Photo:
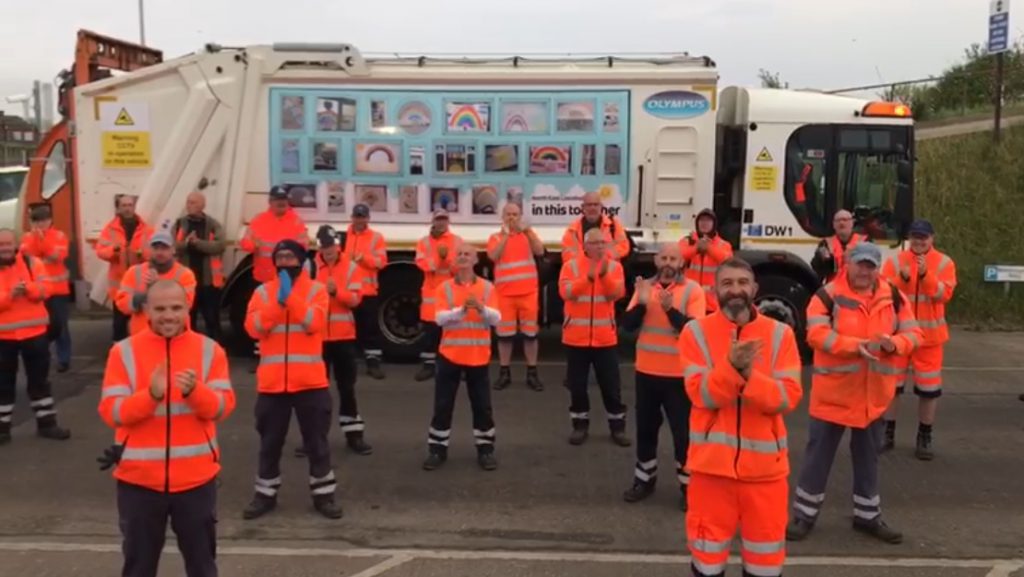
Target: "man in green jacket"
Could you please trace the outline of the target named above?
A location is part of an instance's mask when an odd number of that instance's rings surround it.
[[[198,331],[197,326],[198,316],[202,314],[205,334],[216,341],[220,341],[220,313],[221,295],[225,280],[222,258],[225,248],[225,240],[223,227],[219,222],[205,213],[206,198],[202,193],[192,192],[186,199],[186,214],[175,223],[172,232],[176,241],[176,253],[180,262],[192,270],[197,280],[196,293],[190,316],[192,329]]]

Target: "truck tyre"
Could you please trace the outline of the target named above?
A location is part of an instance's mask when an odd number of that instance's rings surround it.
[[[419,310],[421,302],[420,288],[423,283],[423,273],[411,266],[386,267],[380,274],[380,302],[378,319],[384,356],[391,361],[406,362],[418,359],[420,348],[420,341],[423,331],[419,317]]]
[[[809,359],[810,350],[806,342],[806,308],[811,295],[807,288],[797,280],[788,277],[775,275],[766,275],[757,279],[759,290],[754,302],[761,313],[769,317],[787,324],[792,328],[799,345],[802,359]]]

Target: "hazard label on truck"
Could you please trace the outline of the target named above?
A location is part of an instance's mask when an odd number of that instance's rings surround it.
[[[767,147],[763,147],[759,154],[757,155],[756,160],[758,162],[773,162],[773,158],[769,151]]]
[[[103,169],[145,169],[151,167],[152,161],[148,104],[142,103],[130,103],[114,101],[100,102],[101,149]]]
[[[753,166],[751,170],[750,187],[751,191],[764,192],[772,192],[777,190],[778,176],[778,168],[775,166]]]

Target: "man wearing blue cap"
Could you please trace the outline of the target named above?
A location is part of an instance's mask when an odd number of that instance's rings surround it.
[[[903,291],[911,301],[914,314],[920,325],[923,337],[921,345],[911,356],[907,379],[913,382],[914,392],[919,398],[919,424],[915,453],[917,459],[929,461],[935,457],[932,447],[932,429],[936,415],[938,398],[942,395],[942,369],[944,345],[950,338],[945,316],[945,306],[952,298],[957,282],[955,265],[950,257],[934,249],[935,230],[929,221],[921,219],[913,222],[909,230],[910,248],[888,259],[883,268],[883,276]],[[895,423],[898,406],[898,396],[885,416],[886,424],[885,439],[882,451],[893,449],[895,442]],[[900,384],[899,392],[903,391],[904,385]]]

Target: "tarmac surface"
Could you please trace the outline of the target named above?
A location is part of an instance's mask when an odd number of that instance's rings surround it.
[[[581,447],[569,446],[568,392],[559,385],[564,371],[556,335],[545,335],[541,373],[548,389],[537,394],[520,383],[494,394],[499,471],[483,472],[475,464],[467,398],[460,391],[449,463],[439,471],[422,472],[433,385],[411,381],[416,366],[387,364],[388,378],[378,382],[361,375],[357,393],[374,455],[362,458],[347,451],[337,428],[331,433],[345,519],[331,522],[314,514],[307,494],[305,462],[290,455],[299,435],[290,436],[283,461],[284,484],[277,511],[257,521],[242,521],[240,512],[251,497],[257,444],[252,415],[255,386],[248,359],[233,359],[232,372],[239,408],[218,433],[224,457],[219,500],[220,569],[223,576],[461,577],[689,575],[684,533],[667,430],[663,430],[660,452],[661,484],[653,498],[631,506],[620,499],[632,478],[634,451],[611,445],[594,385],[590,442]],[[904,397],[896,451],[881,457],[883,515],[890,525],[905,532],[904,545],[881,545],[851,530],[851,473],[845,445],[835,463],[824,513],[810,539],[790,546],[785,575],[853,577],[1024,577],[1024,463],[1024,405],[1015,398],[1024,390],[1024,334],[955,332],[946,356],[946,390],[935,431],[936,461],[920,463],[912,455],[916,425],[914,399]],[[94,461],[113,436],[95,413],[110,330],[108,321],[74,320],[75,356],[71,373],[52,376],[62,423],[73,430],[73,439],[63,444],[36,438],[23,394],[19,400],[13,444],[0,448],[4,466],[0,475],[0,576],[95,576],[120,574],[120,545],[112,479]],[[806,436],[806,401],[788,418],[793,475],[798,472]],[[185,575],[171,535],[160,576]],[[633,391],[629,344],[622,345],[624,397],[632,411]]]

